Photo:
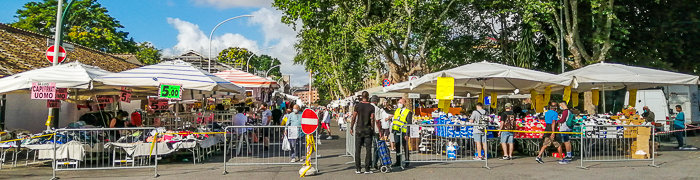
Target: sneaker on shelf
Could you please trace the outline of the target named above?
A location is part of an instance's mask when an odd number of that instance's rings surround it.
[[[565,160],[561,160],[560,159],[559,164],[563,164],[566,165],[564,164],[569,164],[569,161],[568,161],[564,159]]]
[[[507,160],[511,159],[507,156],[503,156],[502,159],[499,160]]]
[[[541,164],[545,162],[539,157],[536,157],[535,161]]]
[[[334,139],[330,136],[329,136],[325,139],[330,140]]]
[[[373,172],[371,171],[365,171],[364,174],[373,174]]]

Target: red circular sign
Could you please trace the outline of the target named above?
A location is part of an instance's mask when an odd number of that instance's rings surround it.
[[[52,46],[48,48],[46,52],[46,57],[52,64],[54,58],[55,52],[54,50],[55,46]],[[66,52],[64,48],[63,47],[59,47],[59,52],[58,63],[60,63],[64,60],[66,56]]]
[[[384,79],[383,82],[383,87],[386,87],[391,85],[391,81],[388,79]]]
[[[318,126],[318,117],[315,111],[308,109],[306,109],[302,114],[301,126],[302,130],[306,135],[311,134],[315,132]]]

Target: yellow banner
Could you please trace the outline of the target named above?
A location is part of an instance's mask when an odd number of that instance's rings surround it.
[[[545,103],[543,97],[544,99],[544,95],[537,95],[535,99],[536,103],[535,108],[534,108],[537,113],[541,113],[545,111],[544,110]]]
[[[491,107],[494,109],[498,108],[497,107],[497,93],[491,93]]]
[[[570,100],[571,94],[571,87],[567,86],[564,89],[563,99],[568,105]]]
[[[599,90],[595,89],[594,89],[590,91],[593,93],[592,94],[592,98],[591,100],[593,105],[598,106],[599,102]]]
[[[531,101],[531,107],[529,108],[533,109],[536,109],[537,103],[536,98],[538,95],[537,91],[533,89],[531,91],[530,89]]]
[[[485,95],[485,87],[482,87],[481,94],[480,93],[478,102],[483,104],[484,103]]]
[[[551,95],[551,86],[547,86],[545,89],[544,96],[544,100],[543,98],[544,103],[549,103],[551,98],[550,99]]]
[[[451,106],[451,100],[439,100],[438,108],[442,109],[442,111],[448,113]]]
[[[442,99],[453,100],[454,98],[454,78],[452,77],[439,77],[437,78],[436,99]]]
[[[636,97],[637,89],[632,89],[630,90],[629,91],[629,100],[628,105],[633,106],[631,107],[636,107]]]
[[[571,93],[572,99],[572,107],[577,107],[579,102],[579,93],[577,92],[573,92]]]

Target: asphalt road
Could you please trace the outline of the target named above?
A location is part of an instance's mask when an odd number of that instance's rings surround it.
[[[580,161],[575,160],[569,165],[559,165],[556,158],[545,158],[546,164],[537,164],[532,157],[524,157],[509,161],[489,160],[490,170],[481,167],[485,164],[480,162],[460,163],[412,163],[410,168],[404,170],[396,169],[390,173],[354,174],[354,164],[345,164],[353,159],[349,157],[339,157],[344,154],[345,142],[344,137],[336,137],[332,140],[322,140],[323,144],[319,146],[320,151],[319,166],[321,174],[302,179],[346,179],[350,180],[367,179],[399,179],[403,180],[420,179],[502,179],[510,180],[517,179],[604,179],[608,180],[621,179],[700,179],[700,172],[698,168],[700,161],[700,151],[671,151],[672,144],[665,144],[656,161],[659,168],[646,166],[651,162],[616,162],[612,163],[586,162],[588,170],[578,169]],[[215,156],[195,165],[183,162],[173,163],[163,163],[158,167],[159,180],[172,179],[299,179],[299,165],[284,166],[280,165],[228,166],[228,174],[223,176],[223,157]],[[124,169],[122,170],[63,171],[56,174],[62,179],[143,179],[148,180],[153,179],[154,173],[153,169]],[[25,180],[40,179],[45,180],[51,178],[52,172],[50,167],[21,167],[0,170],[0,179],[20,179]],[[688,139],[688,143],[695,146],[700,145],[700,138],[694,137]]]

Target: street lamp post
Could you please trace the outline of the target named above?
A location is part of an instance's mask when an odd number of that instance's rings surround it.
[[[213,34],[216,29],[217,28],[224,23],[229,21],[235,19],[243,17],[254,17],[251,15],[240,15],[242,16],[238,16],[227,19],[221,22],[214,27],[211,32],[209,38],[209,55],[208,66],[208,70],[211,74],[211,48],[212,50],[211,43]]]
[[[272,67],[265,73],[265,77],[269,77],[268,76],[269,71],[270,71],[275,68],[280,66],[281,65],[276,65]]]
[[[274,46],[270,46],[272,47],[268,47],[257,51],[253,53],[249,56],[245,65],[246,67],[246,72],[249,72],[249,62],[250,60],[255,54],[264,50],[275,48]]]

